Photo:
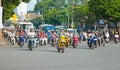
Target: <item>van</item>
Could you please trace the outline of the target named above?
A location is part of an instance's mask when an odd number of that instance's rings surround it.
[[[20,26],[22,30],[24,30],[27,34],[29,32],[31,28],[34,29],[34,27],[33,23],[29,22],[16,22],[15,25]]]

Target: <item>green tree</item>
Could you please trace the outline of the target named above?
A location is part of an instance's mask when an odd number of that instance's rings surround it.
[[[10,18],[13,14],[13,9],[21,2],[18,0],[2,0],[3,10],[3,22],[4,22]],[[31,0],[21,0],[24,2],[29,2]]]
[[[120,18],[120,8],[119,10],[120,6],[120,0],[90,0],[89,3],[89,9],[94,12],[97,17],[99,18],[103,18],[108,19],[114,21],[118,21]]]

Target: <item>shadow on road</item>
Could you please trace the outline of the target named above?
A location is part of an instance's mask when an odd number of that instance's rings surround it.
[[[39,51],[51,52],[57,52],[59,51],[53,50],[41,50]]]
[[[66,48],[77,49],[85,49],[87,50],[90,49],[86,46],[78,46],[75,48],[74,48],[71,46],[70,46]]]
[[[31,51],[27,48],[15,48],[18,50],[29,51]]]

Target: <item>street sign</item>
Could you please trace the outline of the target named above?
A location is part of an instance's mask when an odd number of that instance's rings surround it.
[[[3,10],[2,12],[2,7],[0,7],[0,28],[3,28],[2,21],[2,14]]]
[[[103,20],[99,20],[99,24],[104,24],[104,21]]]

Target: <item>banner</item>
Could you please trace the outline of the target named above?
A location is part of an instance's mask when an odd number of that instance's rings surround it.
[[[1,6],[0,7],[0,28],[3,28],[2,21],[2,13],[3,15],[2,11],[3,13],[2,9],[3,10]]]

